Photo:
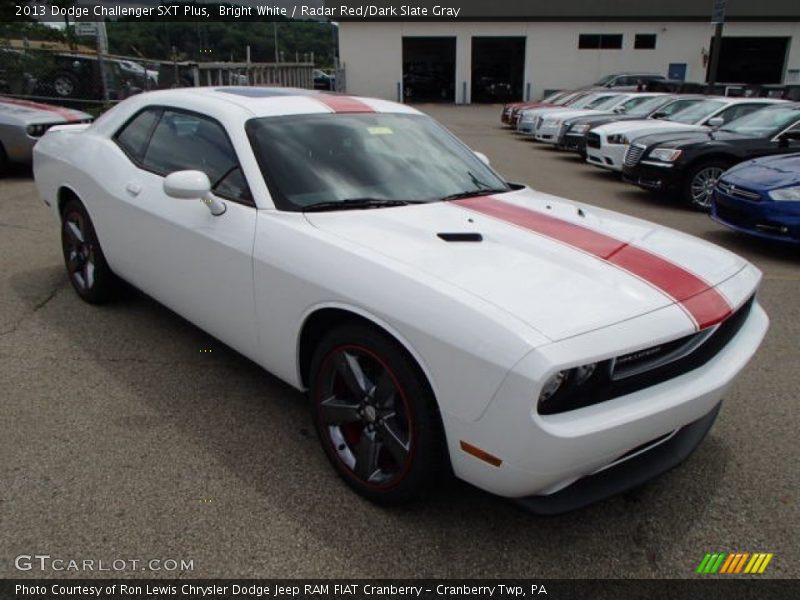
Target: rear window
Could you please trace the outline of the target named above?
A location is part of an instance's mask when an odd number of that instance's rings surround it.
[[[117,134],[115,138],[119,146],[134,160],[140,162],[142,159],[151,134],[160,114],[160,109],[149,109],[140,113],[125,125]]]

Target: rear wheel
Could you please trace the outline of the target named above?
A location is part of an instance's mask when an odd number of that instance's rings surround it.
[[[70,282],[78,295],[87,302],[94,304],[102,303],[112,299],[118,288],[119,281],[110,269],[105,259],[92,222],[83,204],[77,198],[67,201],[62,213],[62,228],[61,233],[63,254]]]
[[[418,367],[402,348],[389,336],[361,325],[345,325],[331,332],[318,347],[311,365],[311,395],[314,423],[325,452],[337,472],[356,492],[372,501],[382,504],[400,504],[414,499],[435,483],[443,462],[444,452],[440,419],[433,395]]]
[[[690,169],[686,177],[683,188],[683,194],[685,202],[693,209],[704,212],[710,211],[714,188],[718,180],[728,167],[727,163],[720,161],[704,162]]]
[[[64,98],[70,98],[76,96],[79,85],[78,79],[73,75],[69,73],[59,73],[53,78],[52,85],[53,90],[57,96]]]
[[[8,157],[2,144],[0,142],[0,177],[4,177],[8,173],[9,169],[9,162]]]

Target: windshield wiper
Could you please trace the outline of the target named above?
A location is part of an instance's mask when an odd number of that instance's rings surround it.
[[[484,189],[477,189],[456,193],[440,198],[440,201],[447,201],[468,198],[508,192],[509,190],[505,188],[488,188]]]
[[[417,201],[395,200],[366,197],[361,198],[352,198],[335,201],[323,201],[304,207],[303,212],[318,212],[344,210],[361,209],[402,206],[414,203],[421,203]]]

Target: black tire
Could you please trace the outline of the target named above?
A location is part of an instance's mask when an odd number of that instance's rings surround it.
[[[0,178],[5,177],[9,173],[10,165],[9,159],[1,142],[0,145]]]
[[[684,179],[681,192],[683,201],[692,209],[702,212],[709,212],[711,207],[712,191],[718,177],[731,166],[723,160],[716,159],[701,162],[689,168]],[[706,193],[699,192],[702,187]]]
[[[51,84],[52,90],[55,95],[62,98],[72,98],[78,96],[78,94],[80,83],[78,78],[74,75],[67,72],[62,72],[56,74],[53,78]]]
[[[431,390],[419,367],[402,347],[388,335],[360,324],[348,324],[331,331],[318,346],[312,359],[310,392],[314,425],[325,453],[337,472],[354,491],[373,502],[384,505],[400,505],[416,499],[435,486],[445,463],[446,451],[439,412]]]
[[[83,204],[78,199],[71,199],[64,206],[62,212],[62,225],[61,229],[62,249],[68,276],[73,288],[81,299],[92,304],[102,304],[115,298],[119,289],[119,280],[108,266],[91,220]]]

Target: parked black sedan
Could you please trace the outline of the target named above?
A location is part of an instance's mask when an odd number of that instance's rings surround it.
[[[633,139],[624,156],[623,179],[644,188],[659,191],[677,191],[686,203],[697,210],[709,211],[714,186],[721,174],[730,167],[744,160],[767,155],[800,151],[800,103],[781,103],[754,112],[728,123],[722,129],[655,134]]]
[[[557,146],[561,150],[575,151],[585,158],[587,134],[594,127],[613,122],[628,120],[637,120],[647,118],[664,118],[689,106],[706,99],[708,96],[696,95],[674,95],[667,94],[657,96],[647,97],[644,101],[627,111],[602,114],[589,115],[568,119],[562,127]]]

